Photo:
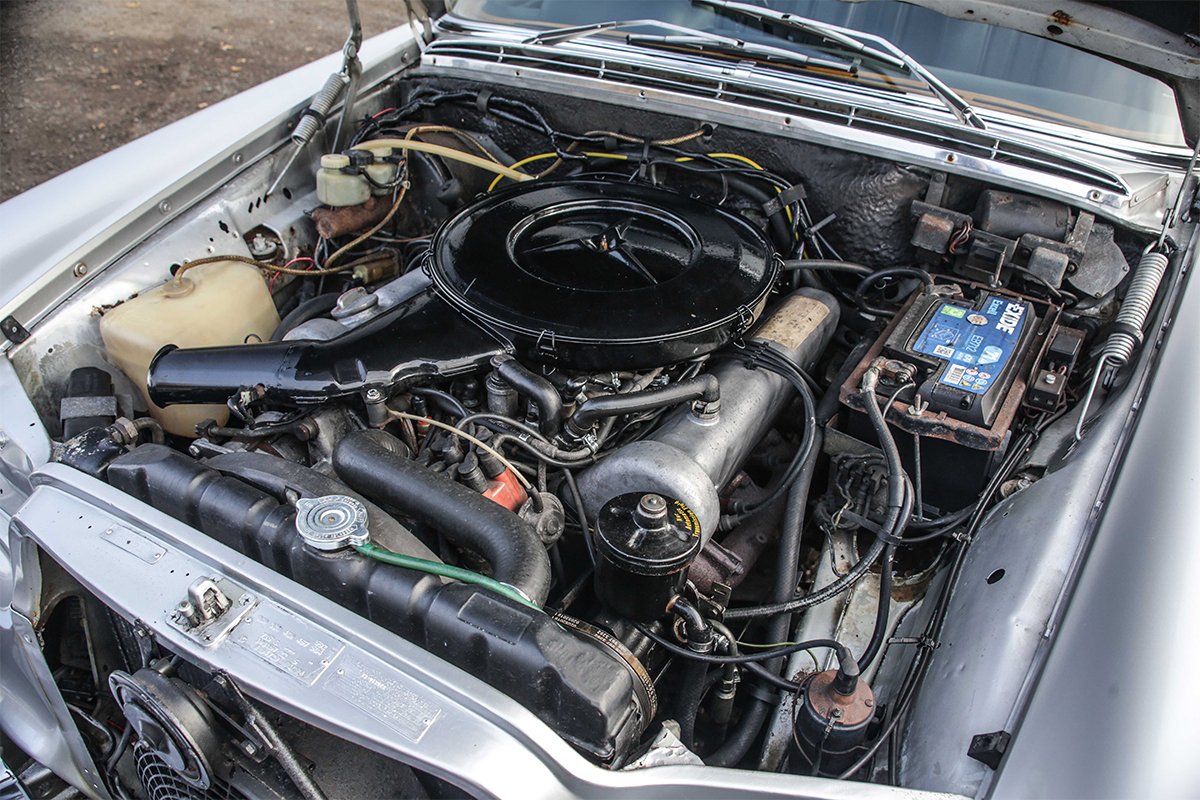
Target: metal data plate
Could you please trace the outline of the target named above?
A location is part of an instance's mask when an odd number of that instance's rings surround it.
[[[273,604],[262,604],[241,619],[230,637],[231,644],[246,650],[297,681],[310,686],[321,676],[329,665],[345,648],[345,642],[312,623]]]

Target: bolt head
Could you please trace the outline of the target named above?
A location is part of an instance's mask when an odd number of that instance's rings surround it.
[[[666,513],[666,500],[660,495],[652,493],[648,493],[641,497],[639,503],[639,509],[648,515],[653,516],[658,516]]]

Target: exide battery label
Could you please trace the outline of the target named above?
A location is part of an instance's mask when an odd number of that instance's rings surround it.
[[[984,394],[999,376],[1013,354],[1020,339],[1028,309],[1027,304],[989,295],[979,310],[943,303],[918,336],[912,349],[916,352],[937,357],[949,362],[938,382],[977,394]]]

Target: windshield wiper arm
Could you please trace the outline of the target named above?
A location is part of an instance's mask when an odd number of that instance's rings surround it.
[[[527,44],[551,45],[620,28],[650,26],[672,31],[673,35],[627,34],[624,38],[627,43],[654,48],[661,47],[667,48],[686,47],[730,55],[757,58],[795,66],[825,68],[852,74],[856,73],[856,67],[852,62],[813,57],[787,49],[754,43],[656,20],[645,19],[602,22],[545,31],[523,41]]]
[[[985,123],[964,99],[922,65],[887,39],[876,35],[847,30],[814,20],[733,0],[691,0],[693,4],[708,7],[719,13],[723,12],[732,16],[787,28],[802,33],[838,47],[845,51],[892,67],[918,78],[961,122],[986,131]],[[883,50],[869,46],[859,39],[874,42]]]
[[[639,24],[613,20],[604,22],[557,28],[543,32],[524,40],[524,44],[545,45],[552,45],[577,38],[589,36],[595,33],[613,29],[630,24]]]

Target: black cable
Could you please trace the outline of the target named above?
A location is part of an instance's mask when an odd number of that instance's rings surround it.
[[[853,299],[862,311],[874,316],[891,317],[895,312],[891,309],[873,307],[867,300],[865,296],[867,290],[880,281],[888,278],[901,277],[917,278],[928,288],[934,285],[932,276],[926,270],[914,267],[890,267],[878,270],[863,278],[856,287],[853,294]]]
[[[936,643],[948,611],[951,596],[963,569],[969,542],[982,523],[992,497],[1043,428],[1033,433],[1025,433],[1014,442],[1012,453],[1005,460],[981,493],[967,528],[968,536],[957,543],[952,562],[920,641]],[[923,646],[918,651],[901,682],[894,707],[894,716],[859,759],[839,775],[839,779],[850,778],[867,764],[883,744],[890,739],[919,689],[932,658],[933,647]]]
[[[1031,280],[1049,292],[1054,299],[1069,303],[1069,307],[1077,304],[1079,300],[1077,296],[1070,292],[1054,286],[1044,278],[1025,267],[1009,264],[1006,265],[1027,281]]]
[[[819,449],[814,446],[818,428],[815,398],[801,371],[785,357],[772,350],[766,344],[747,348],[747,363],[752,366],[764,368],[785,378],[796,390],[801,398],[805,419],[801,442],[794,457],[777,483],[765,496],[749,504],[730,503],[730,509],[735,523],[779,500],[804,469],[809,459],[819,456]]]
[[[497,449],[506,444],[514,444],[540,461],[552,467],[568,470],[577,469],[588,466],[595,462],[597,457],[587,450],[585,455],[570,459],[564,459],[544,453],[532,443],[510,434],[502,434],[495,437],[490,444]]]
[[[596,564],[596,555],[590,533],[589,524],[584,503],[573,474],[567,469],[562,469],[563,477],[580,524],[585,544],[591,563]]]
[[[501,414],[490,412],[477,412],[461,418],[456,425],[459,429],[466,430],[467,426],[473,423],[479,422],[485,424],[491,422],[507,427],[511,431],[516,431],[549,444],[549,440],[539,431],[530,425]]]
[[[864,556],[845,574],[833,582],[803,597],[785,602],[753,607],[732,608],[725,613],[725,619],[745,619],[793,612],[819,604],[846,590],[865,575],[884,551],[888,540],[899,538],[906,526],[909,513],[902,513],[905,506],[905,477],[897,448],[884,419],[874,390],[875,384],[865,380],[862,395],[868,416],[876,430],[889,467],[888,513],[881,527],[883,535],[875,540]]]
[[[863,376],[861,393],[868,416],[874,428],[887,464],[888,510],[882,528],[890,538],[884,550],[881,566],[880,590],[877,614],[871,638],[859,660],[860,665],[868,665],[879,652],[886,637],[892,579],[892,565],[895,549],[894,541],[901,536],[911,516],[915,491],[904,472],[898,448],[878,402],[875,390],[878,370],[872,365]],[[899,387],[888,401],[888,408],[904,387]]]
[[[953,512],[934,518],[918,520],[914,519],[909,522],[909,528],[920,530],[927,530],[937,528],[952,527],[966,520],[975,511],[976,503]]]
[[[821,271],[847,272],[864,276],[873,276],[876,271],[869,267],[856,263],[823,259],[793,259],[783,261],[781,267],[785,271],[804,271],[808,270]]]
[[[893,564],[895,549],[895,545],[888,544],[885,548],[881,563],[879,597],[876,616],[871,637],[863,651],[858,658],[860,666],[866,668],[880,652],[887,637],[888,624],[891,601],[891,593],[893,581]]]
[[[821,603],[847,590],[865,575],[882,553],[885,547],[884,540],[876,539],[868,550],[850,570],[835,581],[807,595],[790,601],[767,605],[732,608],[726,611],[724,616],[726,620],[748,619],[795,612]]]
[[[727,656],[697,653],[674,643],[655,633],[647,627],[639,623],[634,624],[637,629],[657,644],[674,655],[701,661],[710,664],[747,664],[786,656],[799,651],[823,648],[833,649],[838,654],[839,662],[852,662],[853,657],[848,648],[835,640],[829,639],[815,639],[803,642],[798,642],[776,648],[765,649],[758,652]]]
[[[246,441],[260,440],[290,433],[301,437],[311,431],[305,429],[304,423],[308,417],[306,413],[285,421],[259,425],[243,428],[235,428],[216,425],[214,420],[207,420],[196,426],[196,431],[199,435],[212,439],[228,439]]]
[[[776,674],[766,667],[756,662],[749,662],[740,666],[744,669],[751,673],[756,677],[776,688],[780,689],[786,692],[793,693],[798,691],[802,688],[802,684],[788,680]]]

